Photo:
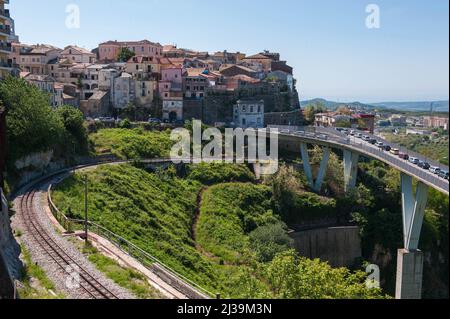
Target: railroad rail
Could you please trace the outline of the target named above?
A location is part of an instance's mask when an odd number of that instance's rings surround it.
[[[62,272],[67,273],[67,269],[76,267],[79,277],[79,286],[90,299],[119,299],[119,297],[105,286],[101,283],[63,249],[52,237],[39,221],[33,205],[36,192],[30,185],[20,199],[20,212],[26,230],[33,238],[47,257],[55,263]]]

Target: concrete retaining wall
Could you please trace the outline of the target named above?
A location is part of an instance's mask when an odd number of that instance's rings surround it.
[[[10,226],[10,220],[8,210],[8,204],[6,199],[0,187],[0,299],[12,299],[14,296],[14,288],[10,268],[7,264],[11,264],[9,256],[17,254],[16,244],[13,238]]]
[[[303,256],[312,259],[318,258],[329,263],[333,267],[348,267],[353,265],[357,258],[362,257],[361,240],[359,233],[359,228],[351,226],[352,227],[335,227],[316,229],[297,232],[293,233],[290,235],[294,240],[295,249]]]

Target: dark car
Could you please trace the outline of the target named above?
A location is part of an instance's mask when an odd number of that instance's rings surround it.
[[[375,145],[377,143],[376,139],[371,139],[370,138],[369,143]]]
[[[390,148],[392,147],[388,145],[384,145],[383,149],[387,152],[390,152],[392,148]]]
[[[424,161],[419,161],[418,167],[419,165],[419,167],[424,169],[427,170],[430,168],[430,164]]]

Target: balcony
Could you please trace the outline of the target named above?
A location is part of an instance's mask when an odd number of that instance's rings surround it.
[[[10,26],[4,25],[0,25],[0,34],[4,34],[9,35],[11,34],[11,30]]]
[[[0,42],[0,51],[6,52],[9,53],[13,50],[12,49],[11,43],[4,43]]]
[[[1,17],[9,19],[10,17],[10,13],[9,9],[0,9],[0,15]]]
[[[5,62],[7,61],[0,61],[0,68],[4,69],[8,69],[19,68],[19,65],[11,62],[12,61]]]

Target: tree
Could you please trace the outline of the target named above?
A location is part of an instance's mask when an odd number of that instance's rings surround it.
[[[336,112],[339,114],[346,115],[351,115],[352,113],[352,112],[347,106],[343,105],[339,107]]]
[[[268,266],[266,272],[276,298],[287,299],[373,299],[389,298],[382,293],[380,289],[370,289],[365,285],[366,274],[360,271],[352,272],[345,268],[341,268],[333,269],[326,263],[317,260],[310,260],[305,258],[299,257],[295,251],[289,249],[289,251],[278,254]]]
[[[134,121],[136,120],[136,116],[137,108],[132,102],[128,103],[122,111],[121,114],[123,116],[129,120],[133,120]]]
[[[122,48],[120,50],[117,58],[119,62],[126,62],[130,59],[135,56],[135,53],[126,47]]]
[[[9,155],[10,163],[19,158],[30,153],[50,150],[56,147],[62,140],[65,131],[64,124],[60,116],[52,110],[49,101],[49,96],[41,91],[37,87],[28,84],[25,80],[11,77],[9,77],[0,83],[0,97],[8,111],[7,120],[7,126],[8,130],[7,137],[10,148]]]
[[[67,138],[72,139],[75,146],[75,150],[77,149],[82,152],[85,152],[87,149],[88,140],[87,135],[87,131],[83,124],[84,123],[83,114],[80,110],[68,105],[66,105],[61,107],[56,110],[57,115],[61,118],[67,133]]]
[[[327,110],[324,104],[320,102],[316,102],[312,104],[307,105],[304,112],[305,118],[308,124],[313,124],[315,121],[315,116],[316,114],[326,112]]]

